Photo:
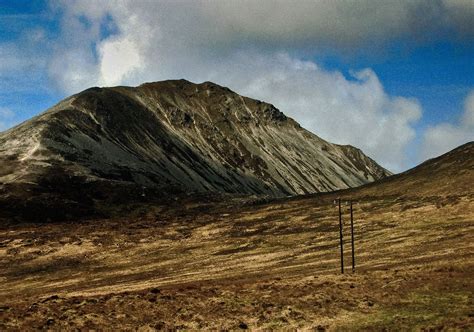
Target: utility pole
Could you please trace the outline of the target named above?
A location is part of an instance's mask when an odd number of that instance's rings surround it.
[[[351,199],[350,201],[350,213],[351,231],[351,236],[352,254],[352,271],[354,274],[355,270],[355,253],[354,242],[354,238],[353,219],[353,203]]]
[[[339,221],[340,239],[340,243],[341,261],[341,272],[343,275],[344,271],[344,267],[343,248],[343,240],[342,221],[341,203],[341,199],[339,197],[338,201],[339,217]]]

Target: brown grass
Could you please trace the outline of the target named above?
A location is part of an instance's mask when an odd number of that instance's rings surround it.
[[[252,329],[357,330],[474,329],[473,291],[474,287],[474,212],[472,195],[460,195],[454,199],[443,196],[416,198],[402,197],[395,199],[388,196],[369,199],[361,197],[355,205],[357,269],[355,275],[350,272],[350,246],[347,208],[344,204],[346,275],[339,274],[339,259],[337,209],[333,204],[334,195],[321,195],[254,204],[242,199],[207,204],[189,199],[174,207],[145,207],[141,217],[56,224],[3,226],[0,231],[0,330],[22,330],[26,328],[81,329],[238,329],[247,327]]]

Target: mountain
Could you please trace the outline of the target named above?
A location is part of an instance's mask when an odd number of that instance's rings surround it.
[[[93,205],[92,198],[113,196],[119,200],[127,200],[126,196],[143,196],[149,194],[165,196],[177,193],[198,193],[215,192],[279,196],[329,191],[357,186],[386,177],[391,174],[355,147],[332,144],[307,131],[270,104],[242,96],[226,88],[210,82],[195,84],[182,79],[145,84],[134,87],[91,88],[64,100],[42,114],[0,134],[0,197],[11,203],[17,198],[21,204],[27,198],[44,196],[44,200],[69,200],[71,206],[78,202],[83,202],[84,207]]]

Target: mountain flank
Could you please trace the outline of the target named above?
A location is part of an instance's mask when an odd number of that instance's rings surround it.
[[[461,196],[474,197],[473,182],[474,184],[474,142],[468,142],[440,156],[430,159],[411,169],[406,171],[357,188],[352,189],[342,192],[352,193],[358,196],[369,196],[388,197],[392,196],[401,197],[417,197],[421,199],[428,197],[459,197]]]
[[[211,193],[268,195],[272,197],[323,192],[359,186],[389,176],[389,172],[354,147],[332,144],[309,132],[270,104],[242,96],[226,88],[210,82],[195,84],[182,79],[144,84],[136,87],[91,88],[64,100],[42,114],[0,134],[0,199],[12,205],[19,203],[18,212],[26,201],[66,202],[72,212],[78,205],[87,210],[99,199],[117,201],[140,200],[147,196],[162,197],[178,194]]]

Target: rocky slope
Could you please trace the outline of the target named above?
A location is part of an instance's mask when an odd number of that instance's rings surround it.
[[[44,113],[18,126],[0,134],[0,186],[4,194],[11,194],[14,188],[18,191],[75,191],[72,201],[84,196],[84,188],[99,183],[103,186],[125,186],[139,191],[155,190],[161,193],[218,192],[279,196],[319,192],[358,186],[388,176],[389,172],[382,168],[356,148],[332,144],[303,129],[293,120],[287,117],[272,105],[238,95],[227,88],[208,82],[196,84],[183,80],[149,83],[136,87],[91,88],[64,100]]]

